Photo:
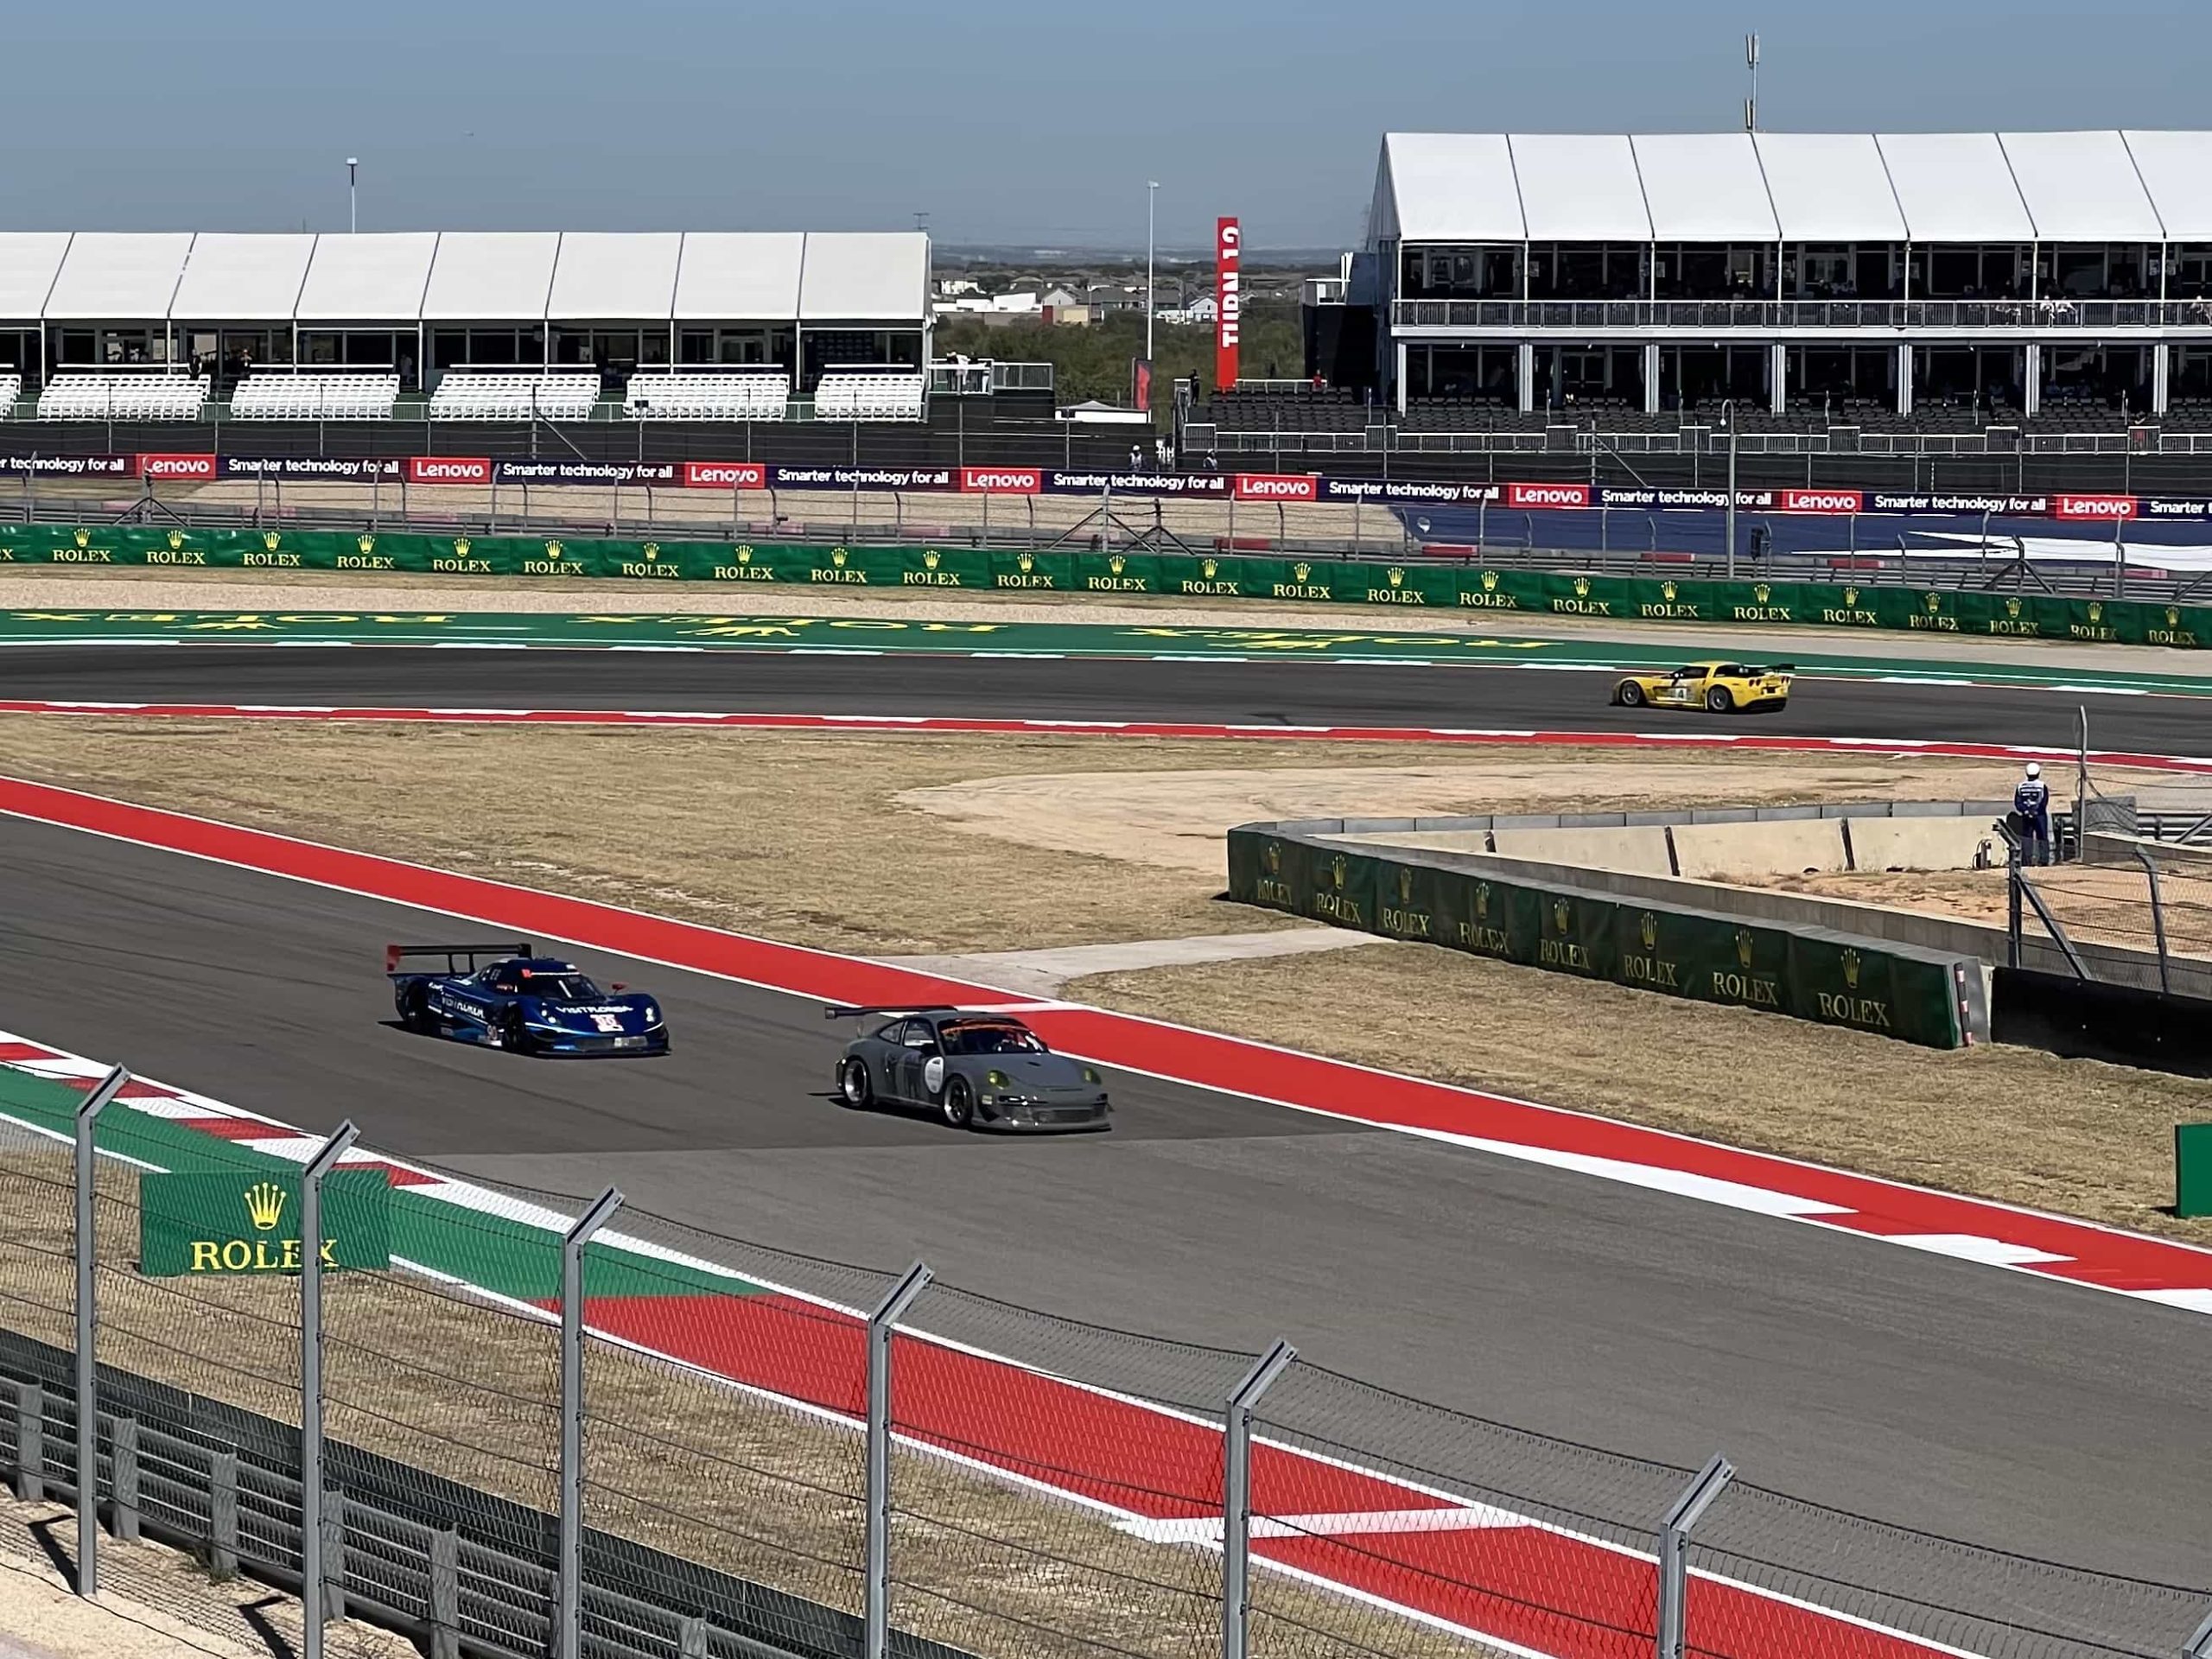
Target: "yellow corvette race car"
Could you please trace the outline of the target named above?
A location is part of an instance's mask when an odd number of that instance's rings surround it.
[[[1611,702],[1618,706],[1704,709],[1716,714],[1782,708],[1789,699],[1794,669],[1791,664],[1759,665],[1718,660],[1694,664],[1669,671],[1628,676],[1617,682]]]

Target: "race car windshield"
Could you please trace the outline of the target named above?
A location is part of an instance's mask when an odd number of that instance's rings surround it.
[[[576,974],[559,976],[529,976],[522,981],[523,994],[550,1001],[569,1002],[597,1001],[602,1000],[602,993],[594,982],[585,976]]]
[[[946,1051],[955,1055],[981,1055],[1046,1052],[1045,1044],[1033,1033],[1020,1027],[997,1025],[980,1026],[950,1026],[944,1028],[943,1034]]]

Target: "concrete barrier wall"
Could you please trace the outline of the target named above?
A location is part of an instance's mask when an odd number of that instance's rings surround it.
[[[1842,819],[1675,825],[1671,830],[1676,874],[1693,880],[1738,875],[1821,874],[1840,872],[1848,868]]]
[[[1492,850],[1503,855],[1573,864],[1589,868],[1667,874],[1673,873],[1669,829],[1662,824],[1611,828],[1498,829],[1491,832]]]
[[[1969,869],[1986,864],[2003,865],[2005,856],[2003,843],[1989,820],[1975,818],[1894,817],[1847,819],[1853,869],[1862,871],[1926,871]]]

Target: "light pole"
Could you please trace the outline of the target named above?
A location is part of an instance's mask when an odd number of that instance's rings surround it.
[[[357,157],[348,156],[346,163],[348,171],[349,233],[358,232],[357,193],[356,188],[359,162]]]
[[[1158,181],[1147,180],[1147,238],[1146,322],[1146,359],[1148,365],[1154,360],[1154,234],[1156,194],[1160,185]]]

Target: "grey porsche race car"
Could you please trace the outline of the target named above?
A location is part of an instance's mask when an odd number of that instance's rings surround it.
[[[954,1128],[1045,1132],[1107,1128],[1110,1108],[1103,1077],[1095,1068],[1055,1053],[1022,1022],[1005,1014],[966,1013],[950,1007],[895,1008],[834,1006],[826,1010],[829,1019],[889,1017],[847,1045],[835,1071],[837,1095],[848,1107],[863,1110],[879,1103],[931,1109]]]

